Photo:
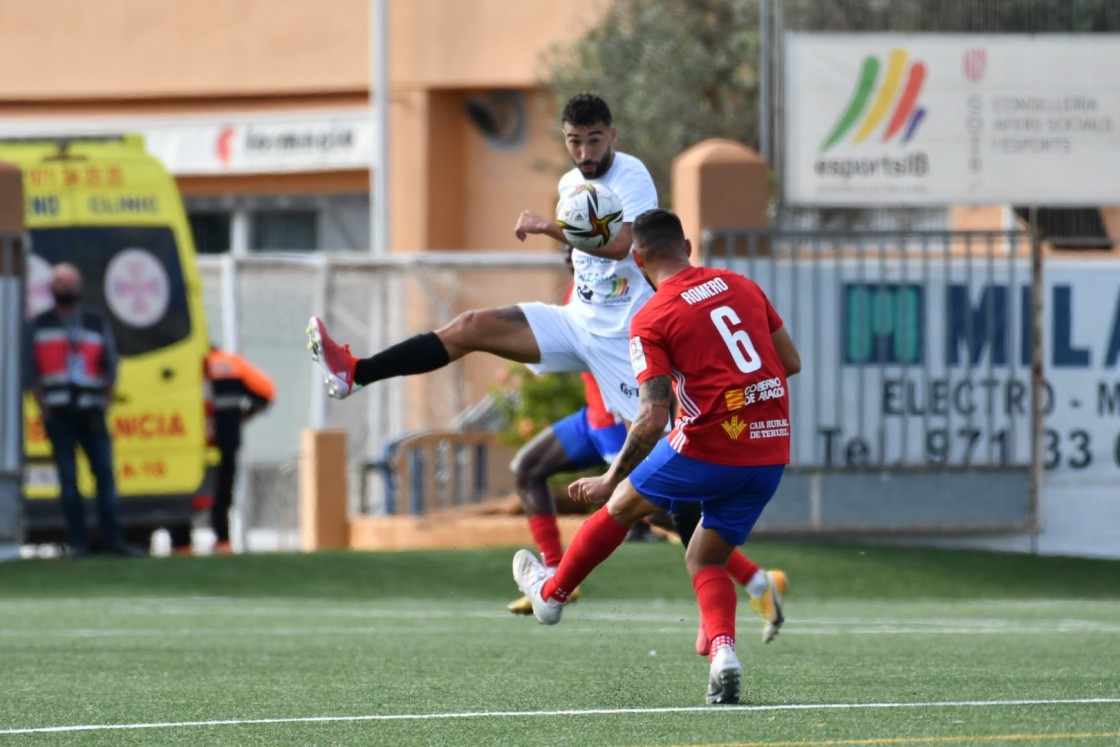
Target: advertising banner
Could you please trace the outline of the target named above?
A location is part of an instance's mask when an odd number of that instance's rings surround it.
[[[374,150],[374,124],[367,109],[354,109],[274,114],[249,113],[170,118],[153,117],[115,118],[72,118],[65,120],[23,120],[12,118],[0,124],[0,137],[53,137],[134,133],[143,135],[147,151],[157,157],[173,175],[205,175],[269,173],[369,168]]]
[[[1031,459],[1031,404],[1032,304],[1029,261],[1017,259],[997,263],[953,261],[934,264],[922,278],[912,263],[889,260],[863,263],[843,260],[786,263],[774,272],[756,267],[756,273],[797,339],[805,370],[790,381],[794,464],[801,467],[870,468],[1006,467],[1028,465]],[[1120,263],[1110,260],[1051,260],[1046,263],[1042,293],[1042,336],[1044,439],[1040,447],[1047,478],[1082,484],[1116,484],[1120,479]]]
[[[835,34],[788,33],[785,38],[785,198],[791,204],[847,206],[977,204],[1053,205],[1120,204],[1120,75],[1120,35],[1021,35]]]

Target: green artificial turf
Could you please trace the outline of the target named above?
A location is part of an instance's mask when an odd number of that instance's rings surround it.
[[[760,563],[789,572],[788,622],[774,644],[761,645],[759,620],[741,603],[738,651],[745,667],[743,707],[704,707],[707,662],[692,651],[697,612],[678,546],[627,543],[584,584],[584,596],[554,628],[505,613],[504,604],[517,595],[509,570],[512,550],[399,553],[335,553],[147,559],[34,560],[0,564],[0,744],[133,745],[474,745],[913,744],[1120,745],[1120,562],[969,552],[760,541],[747,549]]]

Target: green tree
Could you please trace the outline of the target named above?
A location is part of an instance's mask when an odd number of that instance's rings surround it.
[[[502,382],[493,388],[491,393],[507,425],[499,434],[502,443],[518,448],[546,427],[585,406],[584,384],[579,373],[555,373],[535,376],[522,364],[510,363]]]
[[[663,205],[670,203],[670,162],[679,152],[709,137],[726,137],[757,147],[758,129],[759,0],[690,0],[686,2],[650,2],[646,0],[614,0],[597,26],[570,45],[554,48],[545,56],[546,84],[559,108],[576,91],[595,91],[606,99],[620,128],[618,149],[641,158],[652,173]]]
[[[669,175],[672,159],[683,150],[710,137],[727,137],[758,148],[761,0],[613,0],[599,23],[584,36],[549,51],[544,58],[546,89],[552,92],[557,114],[568,96],[579,91],[596,91],[608,101],[620,126],[619,149],[642,158],[654,176],[663,205],[671,202]],[[769,0],[775,23],[787,30],[828,32],[1017,33],[1096,33],[1120,31],[1120,0],[831,0]]]

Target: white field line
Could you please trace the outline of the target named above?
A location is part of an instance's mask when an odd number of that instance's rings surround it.
[[[497,605],[460,604],[450,609],[420,607],[403,602],[405,609],[393,608],[393,601],[336,606],[278,600],[263,603],[250,599],[176,597],[164,599],[155,598],[76,600],[4,600],[0,606],[0,620],[4,612],[79,607],[86,616],[96,613],[132,617],[144,614],[163,616],[199,616],[256,617],[269,614],[293,617],[383,619],[511,619],[509,613]],[[992,627],[1002,630],[1009,618],[970,615],[969,609],[980,608],[988,615],[1000,608],[1037,610],[1037,605],[1007,605],[965,602],[937,604],[937,617],[916,611],[905,616],[870,614],[860,616],[832,615],[821,617],[797,617],[795,608],[786,621],[794,621],[800,626],[864,625],[868,626],[905,624],[935,628]],[[606,600],[592,604],[577,604],[569,615],[574,619],[639,622],[669,622],[690,620],[695,614],[694,605],[636,604],[623,605]],[[1052,622],[1078,622],[1065,611],[1091,612],[1115,610],[1120,620],[1120,602],[1087,602],[1070,600],[1048,605],[1059,618],[1024,621],[1020,618],[1011,618],[1017,622],[1048,624]]]
[[[1083,699],[1039,699],[976,701],[906,702],[808,704],[679,707],[559,710],[547,711],[492,711],[415,714],[384,714],[248,719],[234,719],[124,724],[87,724],[0,729],[0,735],[157,729],[275,724],[410,721],[500,718],[562,717],[692,713],[706,712],[714,716],[763,712],[790,711],[949,708],[989,708],[1067,705],[1120,705],[1120,698],[1087,698]]]
[[[1120,635],[1120,623],[1068,619],[1051,621],[975,620],[940,621],[888,620],[823,620],[801,621],[788,619],[782,631],[783,636],[816,636],[945,635],[956,636],[1090,634]],[[387,620],[402,620],[401,624],[353,625],[270,625],[266,622],[240,629],[225,623],[174,628],[133,626],[125,627],[50,629],[39,628],[22,630],[8,628],[0,629],[0,640],[35,639],[63,639],[133,637],[191,637],[195,638],[240,636],[367,635],[415,631],[417,627],[404,621],[417,618],[460,619],[465,615],[385,615],[376,617]],[[639,620],[633,616],[604,617],[596,615],[595,620],[627,621],[631,630],[652,633],[675,633],[694,629],[695,621],[663,618]],[[423,625],[423,632],[428,635],[462,635],[461,625]]]
[[[300,598],[296,600],[285,597],[190,596],[136,596],[48,599],[25,597],[0,597],[4,609],[77,607],[86,610],[92,608],[142,610],[188,614],[218,611],[240,614],[253,614],[259,611],[285,611],[294,614],[400,614],[382,608],[386,605],[403,604],[417,611],[425,601],[411,598],[343,602]],[[1119,600],[1062,599],[1044,598],[1028,600],[972,599],[952,600],[935,600],[918,598],[901,602],[888,600],[878,601],[842,602],[844,607],[892,608],[900,604],[915,608],[934,607],[943,611],[966,611],[970,609],[996,610],[1000,609],[1057,610],[1068,608],[1111,610],[1120,608]],[[605,597],[594,604],[616,607],[641,607],[647,609],[693,609],[694,601],[656,599],[619,601]],[[472,607],[471,616],[486,616],[493,606],[474,599],[454,601],[460,607]],[[836,601],[813,601],[815,607],[840,606]],[[517,591],[514,587],[510,592],[511,597],[516,596]],[[441,611],[433,605],[432,615]],[[430,613],[416,611],[415,615],[426,615]],[[493,616],[505,616],[503,611]]]

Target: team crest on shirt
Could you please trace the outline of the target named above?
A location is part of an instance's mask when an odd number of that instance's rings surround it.
[[[647,364],[640,337],[632,337],[629,345],[631,363],[635,374],[636,375],[646,370]]]
[[[747,427],[747,423],[739,419],[738,414],[720,424],[732,440],[737,440],[740,435]]]

